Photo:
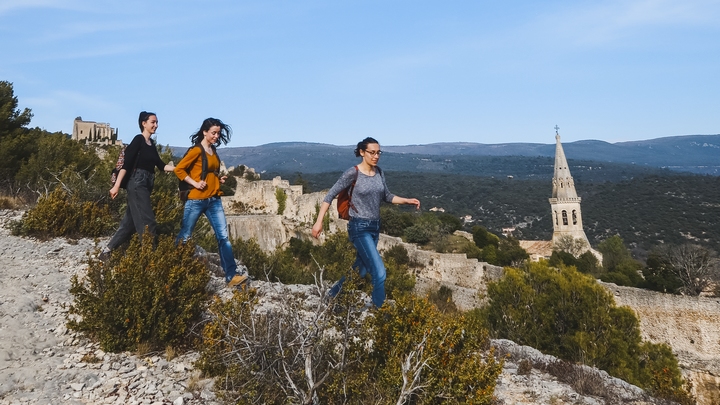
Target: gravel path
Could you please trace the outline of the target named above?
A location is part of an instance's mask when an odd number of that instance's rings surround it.
[[[103,404],[210,404],[215,403],[211,380],[201,380],[193,369],[194,354],[184,355],[167,362],[163,353],[139,357],[128,353],[107,355],[95,345],[65,327],[65,312],[72,299],[69,292],[70,278],[73,274],[84,272],[87,252],[93,251],[95,244],[90,238],[70,242],[61,238],[42,242],[29,238],[13,237],[3,226],[0,230],[0,278],[2,285],[0,292],[0,404]],[[0,225],[20,217],[17,212],[0,211]]]

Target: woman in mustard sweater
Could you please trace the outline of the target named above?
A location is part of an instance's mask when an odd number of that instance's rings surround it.
[[[222,267],[225,273],[225,279],[230,287],[241,285],[247,281],[247,274],[238,274],[236,264],[229,239],[227,224],[220,196],[220,184],[225,182],[226,176],[219,176],[220,162],[215,146],[219,142],[226,144],[230,141],[231,129],[219,119],[207,118],[203,122],[199,131],[190,137],[193,145],[175,168],[174,172],[178,178],[192,186],[185,202],[183,219],[180,232],[177,237],[177,241],[187,242],[201,214],[205,214],[213,229],[217,240]],[[202,180],[203,153],[207,158],[206,177]]]

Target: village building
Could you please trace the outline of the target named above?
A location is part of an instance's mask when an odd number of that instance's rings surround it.
[[[83,121],[81,117],[76,117],[73,124],[72,139],[79,142],[91,144],[108,145],[122,145],[122,141],[118,137],[118,128],[113,128],[107,123],[101,123],[90,121]]]
[[[577,194],[560,138],[556,125],[556,146],[551,198],[549,200],[553,225],[553,233],[551,241],[536,241],[520,240],[520,246],[527,251],[530,256],[531,260],[537,261],[541,258],[549,258],[552,254],[553,249],[569,243],[574,243],[582,246],[577,253],[583,253],[589,250],[601,261],[602,257],[599,252],[592,249],[583,228],[581,209],[581,198]]]

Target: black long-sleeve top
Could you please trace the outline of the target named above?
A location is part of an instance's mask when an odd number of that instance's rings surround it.
[[[165,164],[160,157],[154,142],[151,139],[151,145],[147,144],[143,135],[138,133],[133,139],[130,144],[126,147],[124,164],[122,168],[126,170],[129,176],[134,169],[141,169],[153,172],[153,168],[156,167],[160,170],[164,170]],[[137,165],[135,161],[137,157]]]

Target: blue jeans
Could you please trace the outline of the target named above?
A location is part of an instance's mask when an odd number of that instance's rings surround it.
[[[221,264],[225,274],[225,279],[228,283],[237,273],[237,265],[234,258],[228,232],[227,224],[220,196],[199,200],[189,199],[185,202],[183,219],[181,229],[177,237],[176,242],[180,241],[185,242],[189,239],[196,224],[199,219],[200,215],[205,214],[213,229],[218,245],[219,253]]]
[[[386,298],[385,289],[386,269],[377,248],[380,230],[380,220],[371,220],[356,218],[351,218],[348,224],[348,230],[349,238],[355,247],[357,252],[356,260],[352,268],[359,270],[359,274],[362,278],[367,274],[371,274],[373,289],[371,295],[373,303],[378,308],[382,306]],[[329,294],[334,297],[338,294],[345,279],[344,275],[340,280],[331,287]]]

